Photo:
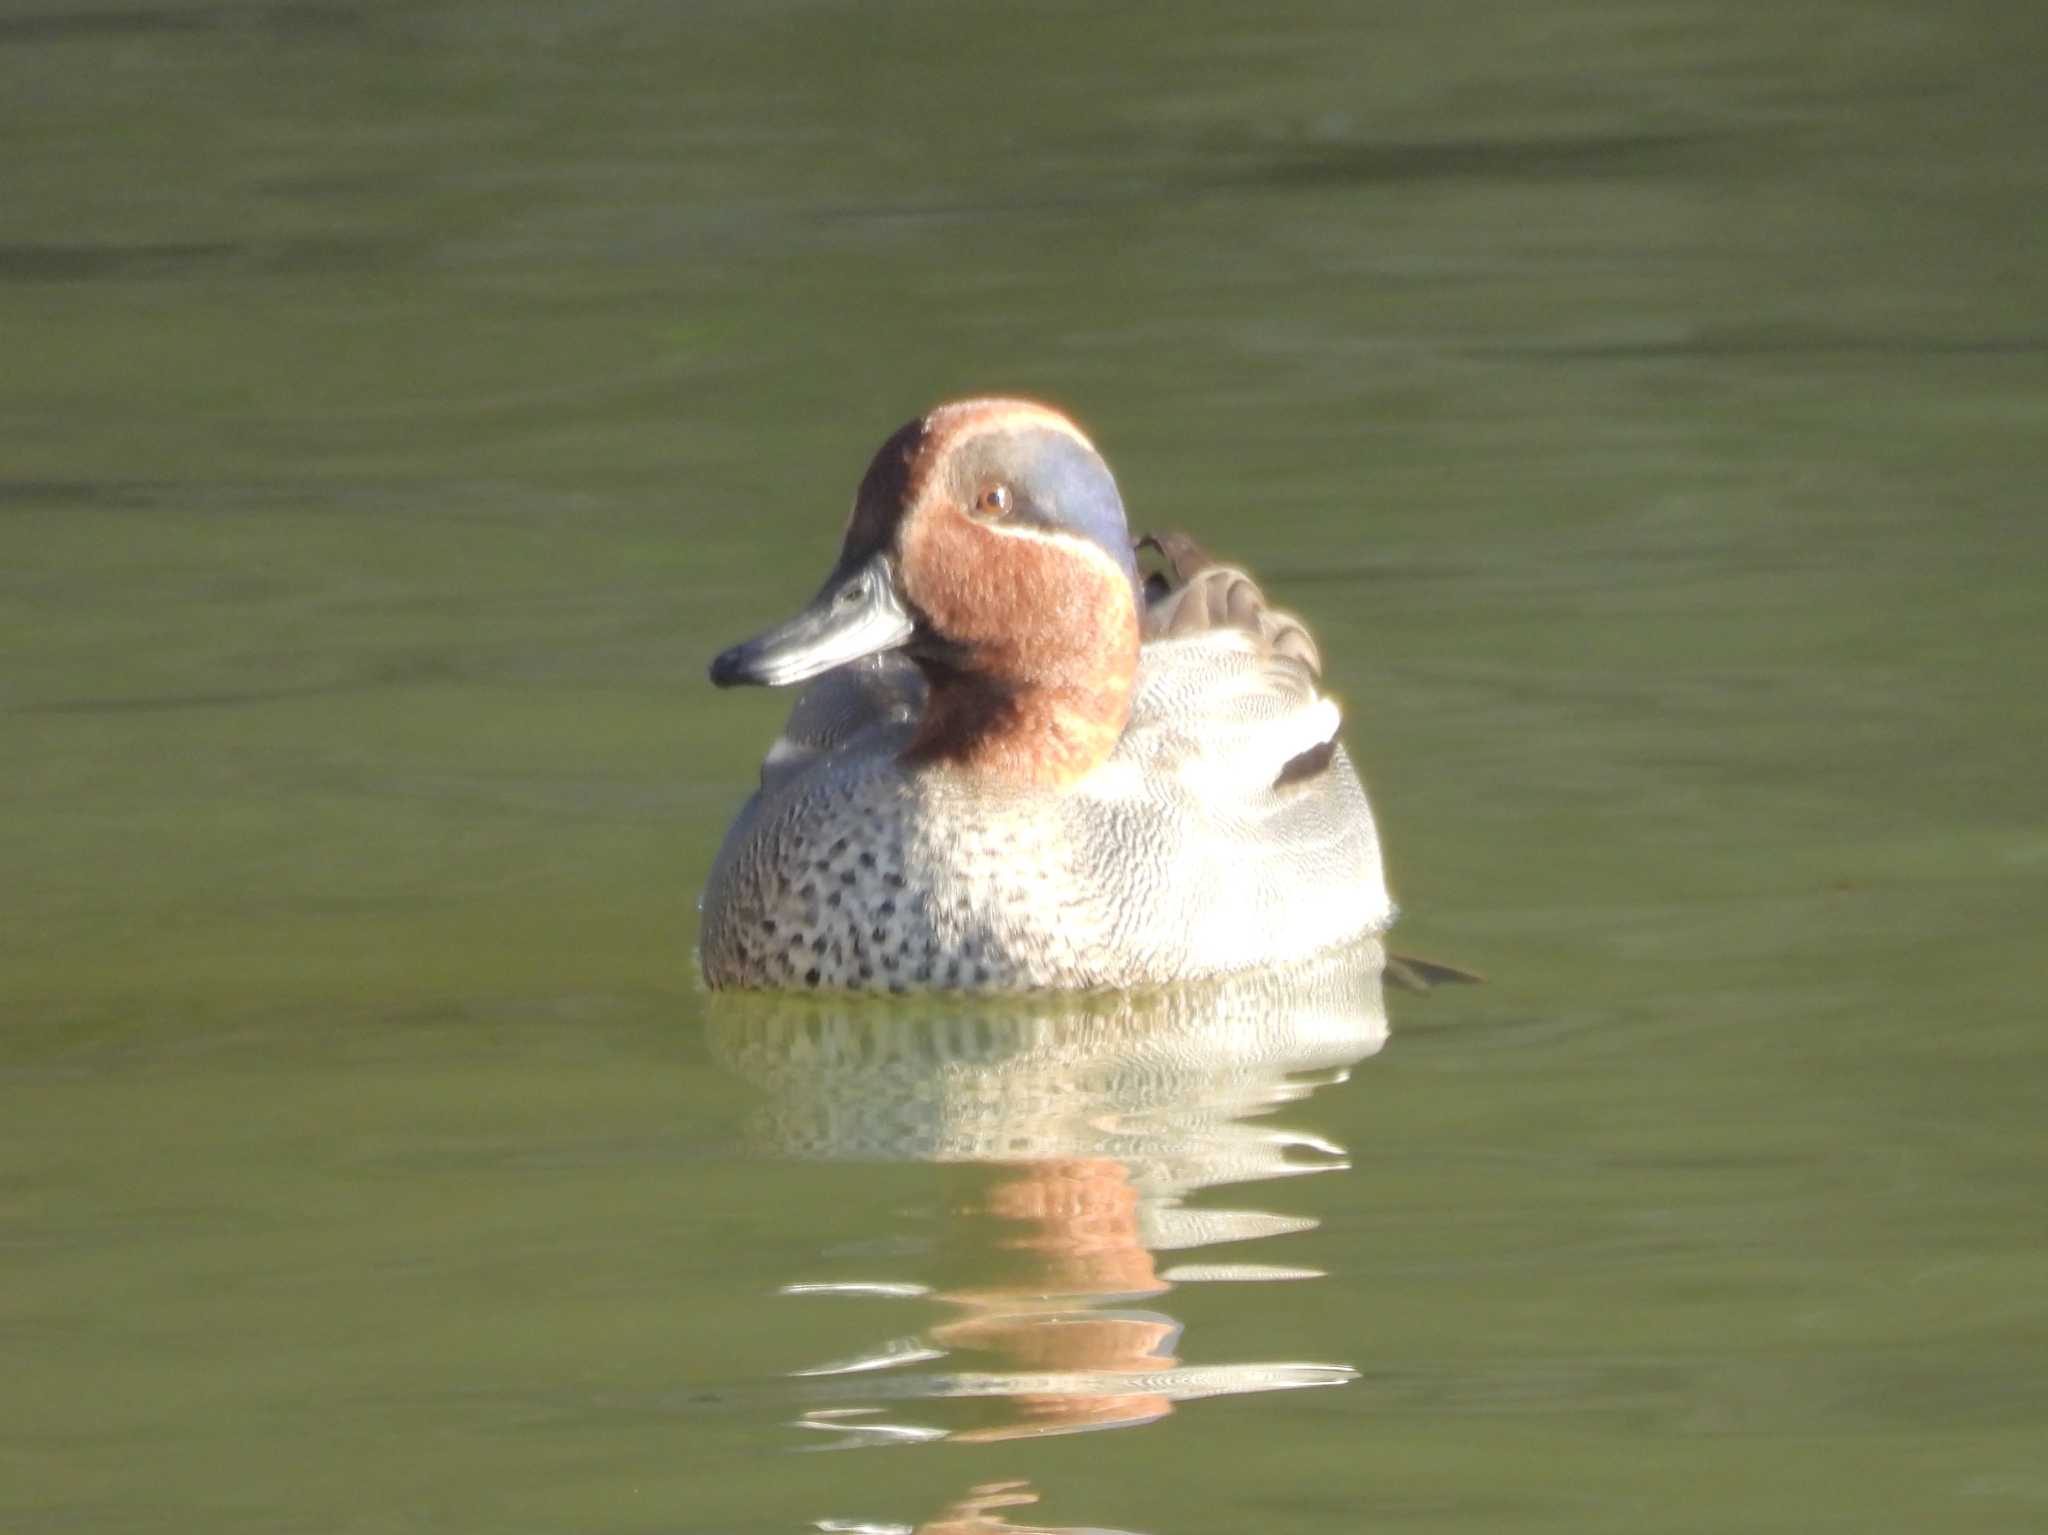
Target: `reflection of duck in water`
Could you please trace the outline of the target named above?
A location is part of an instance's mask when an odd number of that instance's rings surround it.
[[[1023,1480],[981,1483],[970,1489],[967,1496],[951,1504],[934,1518],[915,1526],[914,1535],[1120,1535],[1116,1532],[1092,1525],[1085,1530],[1073,1528],[1014,1524],[1003,1511],[1034,1505],[1040,1496]]]
[[[1161,1261],[1163,1253],[1309,1229],[1309,1218],[1185,1205],[1197,1189],[1341,1167],[1342,1150],[1324,1139],[1249,1122],[1333,1079],[1384,1042],[1379,945],[1372,941],[1287,972],[1260,972],[1151,994],[916,1002],[891,1009],[805,997],[721,999],[708,1023],[714,1056],[770,1095],[750,1124],[756,1151],[823,1161],[931,1161],[959,1166],[943,1232],[917,1282],[790,1286],[792,1292],[907,1293],[945,1306],[947,1314],[913,1336],[805,1371],[813,1406],[804,1421],[849,1443],[997,1439],[1142,1423],[1195,1396],[1342,1383],[1348,1366],[1292,1362],[1184,1366],[1176,1356],[1181,1325],[1155,1305],[1178,1282],[1305,1278],[1313,1271],[1267,1264]],[[949,1400],[946,1427],[884,1422],[882,1402],[910,1399]]]
[[[1151,986],[1297,960],[1384,929],[1392,915],[1372,813],[1338,737],[1339,710],[1320,690],[1317,648],[1300,622],[1271,608],[1244,573],[1210,563],[1186,540],[1165,539],[1167,571],[1142,585],[1114,479],[1090,443],[1065,416],[1026,401],[980,400],[945,406],[897,431],[879,450],[859,488],[838,562],[815,601],[794,619],[718,656],[711,673],[718,684],[815,682],[764,762],[760,787],[729,832],[705,891],[701,958],[713,987],[1010,990]]]

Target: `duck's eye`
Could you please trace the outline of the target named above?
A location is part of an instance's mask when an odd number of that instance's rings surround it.
[[[995,483],[984,486],[977,496],[973,509],[974,515],[983,519],[999,519],[1008,515],[1012,507],[1011,492],[1005,484]]]

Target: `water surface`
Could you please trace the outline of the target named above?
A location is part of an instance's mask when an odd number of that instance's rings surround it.
[[[2028,4],[1648,5],[1076,8],[269,3],[14,7],[0,19],[0,711],[1,1524],[26,1531],[728,1530],[1095,1527],[1137,1531],[2018,1529],[2048,1519],[2043,1100],[2042,482],[2048,471],[2048,125]],[[929,1013],[791,1019],[709,1004],[690,963],[696,887],[785,701],[710,692],[704,661],[814,589],[866,454],[901,419],[946,395],[1000,388],[1061,400],[1109,453],[1134,514],[1242,558],[1317,627],[1407,912],[1396,943],[1484,970],[1483,988],[1353,998],[1346,1024],[1248,1060],[1195,1049],[1156,1018]],[[1195,1033],[1242,1047],[1296,1014],[1248,1003]]]

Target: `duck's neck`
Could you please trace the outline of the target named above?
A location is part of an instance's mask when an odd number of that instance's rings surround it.
[[[1127,572],[1085,541],[999,534],[954,516],[922,519],[905,536],[904,565],[916,578],[910,593],[933,645],[912,649],[929,685],[928,701],[906,756],[914,763],[943,763],[990,784],[1058,789],[1087,775],[1114,751],[1129,716],[1141,645],[1138,614]]]
[[[979,670],[962,670],[927,664],[928,700],[905,756],[914,763],[941,763],[987,782],[1019,787],[1060,788],[1079,780],[1103,762],[1115,748],[1130,714],[1132,658],[1119,658],[1120,670],[1082,682],[1078,677],[1030,681]]]

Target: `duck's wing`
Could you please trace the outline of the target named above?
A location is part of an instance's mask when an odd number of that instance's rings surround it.
[[[1300,618],[1270,606],[1255,582],[1241,569],[1216,562],[1184,535],[1170,534],[1141,539],[1139,549],[1159,556],[1159,567],[1148,579],[1143,625],[1146,644],[1132,734],[1154,739],[1137,742],[1174,755],[1178,769],[1221,780],[1212,786],[1243,797],[1278,794],[1320,781],[1337,758],[1341,713],[1320,690],[1320,651]]]
[[[879,726],[904,724],[915,719],[924,706],[926,686],[915,665],[900,655],[884,654],[863,658],[823,674],[802,690],[780,735],[772,743],[761,767],[761,790],[767,792],[867,730]]]

